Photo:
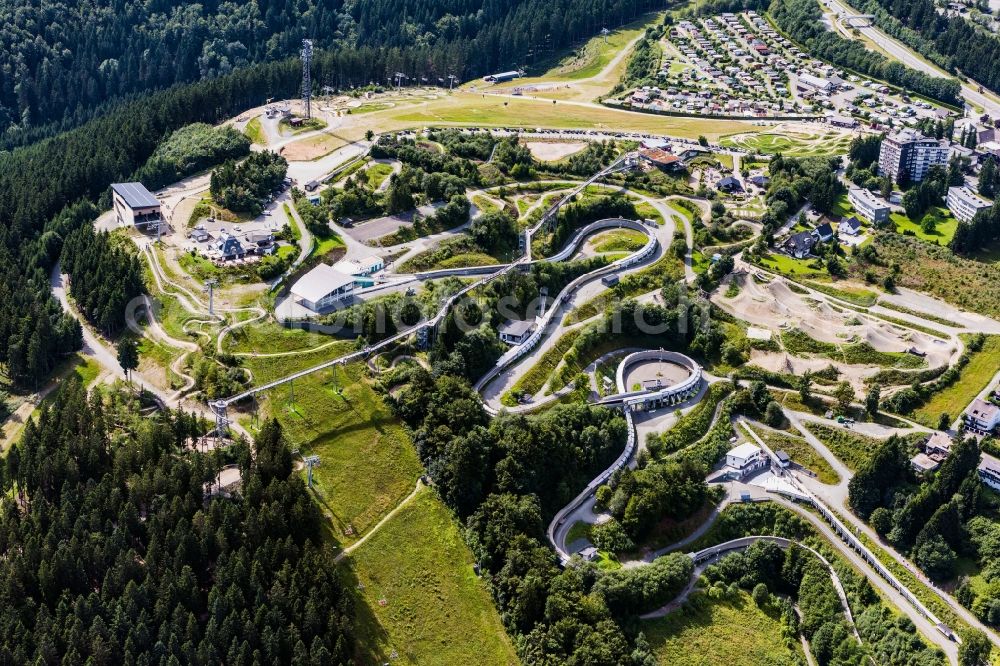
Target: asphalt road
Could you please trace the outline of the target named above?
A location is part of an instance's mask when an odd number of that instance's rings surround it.
[[[893,58],[912,68],[936,77],[947,77],[951,75],[925,60],[905,45],[876,27],[875,26],[857,28],[861,34],[875,43],[886,53]],[[983,108],[990,115],[995,118],[1000,116],[1000,102],[978,91],[978,85],[962,83],[962,96],[969,104]],[[826,0],[829,7],[842,16],[853,15],[858,15],[862,13],[841,0]]]

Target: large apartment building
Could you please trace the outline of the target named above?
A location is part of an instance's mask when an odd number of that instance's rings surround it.
[[[891,208],[889,204],[883,199],[867,189],[859,188],[849,188],[848,200],[862,217],[876,224],[882,224],[888,221]]]
[[[963,186],[958,187],[949,187],[947,194],[946,203],[947,207],[958,220],[968,222],[981,210],[992,208],[992,204],[976,194],[970,188]]]
[[[887,176],[898,182],[907,178],[913,182],[919,182],[925,177],[929,169],[935,165],[947,165],[951,148],[947,141],[926,137],[910,128],[885,137],[882,141],[878,165],[879,176]]]

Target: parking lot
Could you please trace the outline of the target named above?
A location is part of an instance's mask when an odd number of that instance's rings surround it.
[[[617,98],[615,103],[634,108],[701,115],[768,118],[793,116],[824,118],[843,127],[870,126],[913,126],[921,119],[944,117],[948,112],[927,102],[905,98],[879,82],[863,80],[812,57],[775,31],[767,21],[754,11],[741,13],[726,13],[713,17],[684,20],[671,27],[660,43],[664,55],[655,85],[644,85]]]

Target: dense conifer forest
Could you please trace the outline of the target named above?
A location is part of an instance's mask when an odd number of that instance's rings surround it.
[[[192,123],[214,123],[262,103],[267,97],[288,98],[299,90],[301,67],[295,54],[303,34],[316,35],[318,50],[313,65],[314,84],[341,87],[365,85],[399,71],[431,81],[454,72],[466,77],[551,56],[566,45],[633,18],[657,4],[652,1],[521,0],[511,3],[479,0],[399,6],[400,2],[369,0],[321,10],[310,3],[255,3],[240,9],[228,3],[191,4],[166,2],[69,5],[44,2],[29,9],[8,1],[0,3],[0,132],[4,132],[0,146],[25,146],[0,152],[0,265],[12,267],[0,274],[0,362],[10,363],[10,377],[28,388],[42,382],[61,357],[80,346],[79,328],[49,295],[49,273],[58,260],[67,234],[92,219],[92,209],[73,205],[82,199],[96,202],[107,196],[109,183],[169,172],[155,151],[173,132]],[[217,28],[228,34],[224,44],[206,45]],[[126,102],[135,92],[167,89]],[[56,131],[79,124],[99,111],[101,115],[70,131]],[[205,76],[209,78],[187,85],[171,85]],[[255,66],[237,67],[258,60],[269,61]],[[148,39],[161,46],[150,49]]]
[[[662,6],[653,0],[452,0],[448,2],[388,0],[343,0],[323,3],[318,0],[258,0],[253,3],[111,0],[77,4],[42,0],[27,6],[14,0],[1,0],[0,15],[0,147],[19,145],[77,125],[117,100],[182,83],[216,77],[256,63],[278,61],[298,54],[302,38],[314,38],[317,49],[329,49],[330,64],[313,79],[319,85],[342,87],[383,81],[398,71],[433,84],[450,73],[465,78],[483,74],[492,69],[528,65],[582,39],[636,18],[643,12]]]
[[[253,446],[234,445],[243,475],[243,491],[230,497],[210,497],[206,491],[222,465],[222,456],[184,448],[204,428],[194,417],[177,411],[142,419],[129,393],[87,395],[79,381],[64,384],[54,402],[26,427],[20,443],[1,461],[0,548],[5,564],[0,573],[0,659],[3,663],[132,664],[286,663],[329,664],[349,662],[353,647],[349,626],[350,601],[336,578],[330,554],[317,543],[321,519],[300,478],[292,475],[292,459],[276,421],[264,426]]]

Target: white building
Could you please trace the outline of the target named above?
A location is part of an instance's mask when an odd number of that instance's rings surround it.
[[[940,431],[936,431],[929,436],[924,445],[924,450],[927,455],[935,459],[942,460],[950,454],[953,445],[953,441],[949,435]]]
[[[745,442],[727,452],[726,457],[726,467],[728,474],[731,478],[741,478],[754,471],[767,467],[767,459],[760,447]]]
[[[514,320],[505,323],[498,328],[499,336],[501,341],[507,344],[514,345],[522,344],[531,334],[535,328],[535,322],[526,320]]]
[[[833,126],[852,129],[857,128],[858,122],[853,117],[833,114],[829,114],[826,118],[828,123]]]
[[[832,82],[824,78],[811,75],[812,74],[804,73],[798,75],[798,85],[810,88],[823,92],[828,93],[832,91],[834,86]]]
[[[850,188],[848,195],[848,200],[861,216],[875,224],[881,224],[889,220],[890,206],[885,200],[866,189],[860,188]]]
[[[1000,467],[990,460],[985,459],[980,462],[978,469],[978,474],[981,481],[993,489],[1000,491]]]
[[[959,221],[969,221],[981,210],[992,208],[992,204],[976,194],[969,188],[965,186],[958,186],[956,187],[949,187],[946,199],[946,206]]]
[[[979,398],[976,398],[965,411],[965,423],[966,427],[975,431],[985,433],[989,433],[1000,424],[1000,407]]]
[[[299,279],[291,288],[291,293],[295,302],[314,312],[319,312],[348,299],[353,295],[355,283],[354,276],[343,273],[326,264],[319,264]]]
[[[112,199],[117,221],[120,226],[129,225],[155,227],[162,221],[161,204],[141,183],[136,182],[112,184]]]
[[[838,225],[838,234],[842,234],[852,236],[856,236],[862,231],[862,223],[856,217],[852,216],[851,217],[841,221]]]
[[[887,176],[898,182],[907,178],[913,182],[919,182],[924,178],[931,167],[937,165],[947,165],[950,153],[948,141],[925,137],[913,129],[906,129],[884,138],[881,145],[878,166],[879,176]]]
[[[336,263],[333,268],[338,271],[345,274],[355,276],[369,276],[384,269],[384,260],[376,255],[372,255],[358,260],[343,260]]]

